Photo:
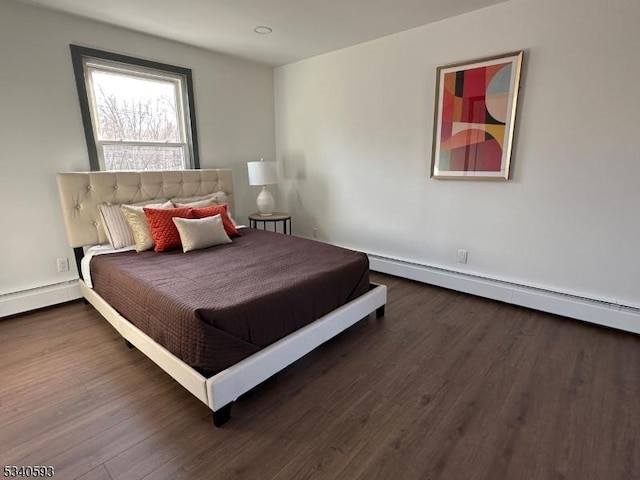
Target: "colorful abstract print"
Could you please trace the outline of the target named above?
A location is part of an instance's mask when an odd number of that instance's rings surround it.
[[[450,72],[444,75],[444,82],[441,125],[440,147],[438,166],[439,171],[464,172],[499,172],[505,168],[503,164],[503,153],[508,113],[509,93],[513,64],[509,62],[500,64]]]

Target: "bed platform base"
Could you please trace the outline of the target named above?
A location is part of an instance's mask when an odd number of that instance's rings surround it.
[[[232,403],[242,395],[335,336],[375,311],[377,319],[384,315],[387,291],[386,286],[372,283],[368,292],[317,320],[208,379],[161,346],[123,317],[93,290],[80,279],[80,288],[85,298],[122,336],[129,343],[143,353],[213,411],[213,423],[218,427],[229,421]]]

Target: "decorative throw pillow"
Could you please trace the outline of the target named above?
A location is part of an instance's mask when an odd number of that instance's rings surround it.
[[[142,206],[128,205],[121,205],[120,208],[132,232],[135,242],[135,247],[137,252],[148,250],[154,247],[154,243],[146,216]],[[147,205],[148,208],[161,208],[165,209],[173,207],[172,202],[168,201],[160,205],[152,204]]]
[[[219,191],[208,195],[170,199],[176,207],[181,206],[188,206],[194,208],[198,208],[215,205],[220,205],[227,204],[227,215],[235,227],[236,223],[233,217],[233,213],[228,205],[228,199],[227,194],[223,191]]]
[[[120,204],[110,204],[106,203],[98,206],[99,211],[103,226],[108,240],[112,247],[117,249],[128,246],[135,245],[135,239],[129,225],[120,208]],[[148,206],[159,207],[166,203],[167,199],[155,199],[136,203],[130,205],[139,206]]]
[[[230,219],[227,213],[227,205],[226,204],[222,205],[219,205],[192,209],[193,218],[203,218],[220,214],[222,219],[223,225],[226,232],[230,237],[238,236],[240,235],[238,231]]]
[[[171,199],[175,206],[186,206],[183,204],[191,203],[199,201],[215,199],[219,203],[225,203],[223,202],[219,202],[221,196],[224,196],[226,200],[226,194],[221,191],[213,193],[204,195],[198,195],[187,197],[175,197]]]
[[[120,209],[120,205],[112,205],[104,204],[98,206],[99,211],[104,229],[108,240],[112,247],[116,249],[136,244],[132,232],[124,216]]]
[[[179,233],[181,243],[184,252],[211,247],[216,245],[232,243],[224,228],[221,215],[219,214],[214,216],[197,219],[191,219],[175,217],[172,219]]]
[[[166,209],[156,209],[144,207],[144,214],[146,215],[151,233],[154,243],[154,248],[156,252],[160,252],[181,247],[180,235],[172,219],[175,217],[184,218],[193,218],[192,209],[186,207],[182,207]]]
[[[216,205],[218,205],[218,202],[216,198],[209,198],[211,199],[206,199],[190,202],[184,203],[172,201],[173,205],[176,207],[185,207],[198,208]]]
[[[218,205],[222,205],[226,204],[227,206],[227,214],[231,222],[234,226],[235,227],[237,226],[233,213],[228,203],[228,199],[226,193],[224,192],[217,192],[213,195],[216,195],[217,203]]]

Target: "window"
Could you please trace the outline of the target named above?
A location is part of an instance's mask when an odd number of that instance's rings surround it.
[[[90,162],[91,170],[177,170],[189,168],[199,168],[193,100],[191,70],[107,52],[71,45],[72,56]]]

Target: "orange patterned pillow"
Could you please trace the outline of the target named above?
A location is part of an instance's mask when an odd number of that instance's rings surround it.
[[[155,245],[154,250],[158,252],[174,249],[181,247],[180,235],[172,219],[175,217],[182,218],[194,218],[191,209],[187,207],[179,207],[181,208],[158,209],[148,208],[144,208],[144,212],[149,224],[150,229]]]
[[[223,225],[226,232],[230,237],[238,236],[240,235],[238,231],[231,220],[227,212],[227,204],[217,205],[199,208],[192,208],[193,218],[203,218],[220,214],[222,219]]]

